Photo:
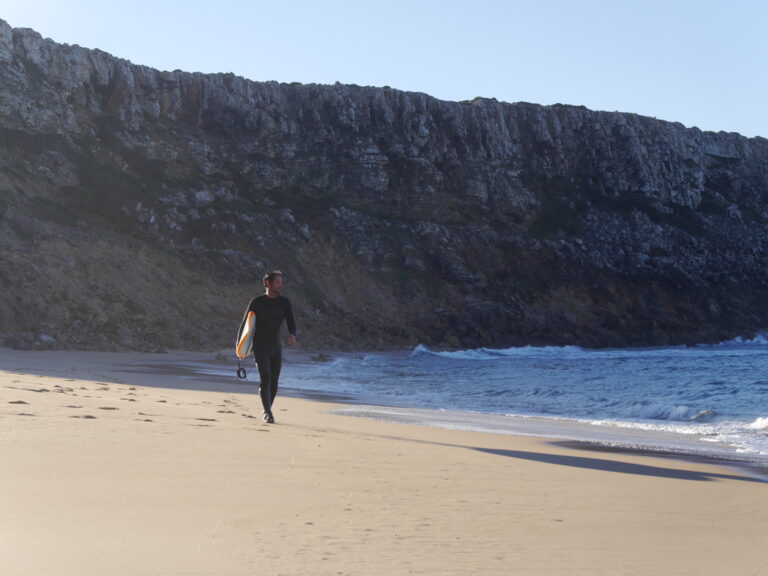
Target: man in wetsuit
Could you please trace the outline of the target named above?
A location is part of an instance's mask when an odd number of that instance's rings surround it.
[[[253,298],[247,308],[240,328],[241,332],[250,311],[256,312],[252,348],[260,377],[260,394],[264,412],[263,417],[265,422],[274,423],[272,407],[277,392],[282,360],[282,348],[280,338],[280,330],[283,320],[286,320],[290,335],[287,340],[287,345],[293,345],[296,341],[296,326],[290,300],[280,294],[282,287],[282,275],[280,271],[273,271],[263,276],[266,293]]]

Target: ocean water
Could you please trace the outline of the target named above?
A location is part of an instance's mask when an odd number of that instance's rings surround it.
[[[739,339],[714,345],[627,349],[585,349],[578,347],[524,347],[500,349],[486,348],[451,351],[431,350],[421,344],[409,352],[341,354],[326,362],[285,362],[280,386],[288,391],[337,395],[355,404],[340,410],[344,414],[457,428],[593,441],[605,444],[657,449],[739,459],[768,465],[768,339],[762,334],[750,340]]]

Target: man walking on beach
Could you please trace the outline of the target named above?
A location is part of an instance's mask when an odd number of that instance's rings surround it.
[[[260,377],[260,395],[264,412],[263,417],[265,422],[274,423],[272,407],[277,392],[282,360],[282,348],[280,338],[280,330],[283,320],[286,320],[290,335],[287,340],[287,345],[293,345],[296,341],[296,326],[290,300],[280,294],[282,287],[282,273],[276,270],[264,275],[263,282],[266,290],[265,294],[254,297],[248,305],[240,329],[242,331],[250,312],[255,312],[255,323],[253,329],[252,349]]]

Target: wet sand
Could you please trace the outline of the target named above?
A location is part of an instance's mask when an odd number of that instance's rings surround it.
[[[0,350],[0,556],[3,574],[75,575],[430,574],[768,574],[768,485],[743,472],[711,462],[671,459],[662,455],[588,450],[586,446],[522,437],[430,428],[330,414],[339,404],[280,396],[275,407],[276,425],[263,424],[256,385],[223,379],[204,382],[182,371],[147,369],[158,360],[210,361],[212,354],[109,354],[74,352],[24,352]]]

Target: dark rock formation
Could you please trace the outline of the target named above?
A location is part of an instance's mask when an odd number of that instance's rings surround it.
[[[302,341],[312,347],[365,348],[416,344],[471,347],[524,344],[640,345],[708,341],[749,334],[768,326],[768,140],[729,133],[711,133],[632,114],[595,112],[579,107],[505,103],[484,99],[454,103],[386,88],[259,83],[231,75],[157,71],[93,50],[60,44],[0,23],[0,344],[114,349],[230,347],[243,309],[264,271],[277,266],[285,272],[286,294],[294,300]]]

